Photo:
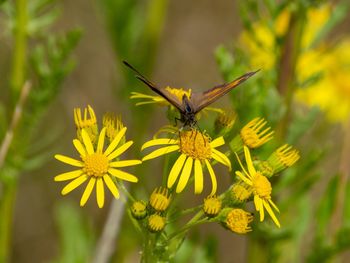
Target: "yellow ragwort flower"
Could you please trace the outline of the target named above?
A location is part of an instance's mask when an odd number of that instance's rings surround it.
[[[276,172],[278,172],[286,168],[291,166],[296,162],[298,161],[300,157],[299,152],[298,150],[294,149],[290,146],[287,144],[285,144],[272,153],[270,157],[269,157],[267,161],[271,164]]]
[[[240,234],[245,234],[248,232],[252,231],[251,226],[250,228],[249,223],[253,221],[253,217],[252,214],[238,208],[239,209],[233,209],[227,214],[226,221],[226,226],[233,232]]]
[[[272,219],[279,228],[280,224],[271,207],[271,206],[278,212],[279,212],[278,208],[271,199],[271,195],[272,189],[271,184],[268,179],[264,176],[258,171],[254,167],[248,147],[244,146],[245,159],[247,165],[248,171],[244,168],[237,154],[236,155],[243,172],[237,171],[235,172],[238,177],[245,183],[252,188],[253,193],[254,197],[254,202],[255,208],[260,214],[260,221],[264,221],[264,208],[268,213]]]
[[[60,154],[55,155],[55,158],[60,161],[78,168],[77,170],[60,174],[55,177],[55,181],[62,181],[73,180],[63,188],[62,192],[63,196],[75,189],[86,181],[89,181],[81,198],[80,205],[84,206],[88,199],[95,185],[96,185],[96,191],[97,203],[100,208],[102,208],[104,204],[104,184],[106,184],[108,188],[114,196],[115,198],[119,198],[119,192],[114,181],[110,178],[114,178],[131,182],[136,182],[139,180],[133,175],[115,168],[131,166],[142,163],[140,160],[126,160],[120,161],[114,160],[128,149],[133,143],[131,140],[122,145],[118,145],[126,132],[126,127],[124,127],[117,135],[104,152],[103,150],[105,140],[106,128],[102,129],[98,139],[96,151],[87,132],[83,128],[81,134],[83,143],[76,139],[73,140],[73,144],[80,155],[81,160],[77,160]]]
[[[82,138],[81,134],[82,128],[86,131],[90,138],[93,144],[95,143],[97,139],[98,133],[97,121],[95,113],[93,109],[89,104],[88,107],[84,108],[84,112],[83,116],[80,108],[75,108],[74,111],[74,119],[77,130],[77,137],[82,143]]]
[[[169,191],[167,188],[163,187],[159,187],[154,190],[151,195],[150,198],[149,202],[152,207],[157,211],[161,212],[166,210],[168,207],[170,203],[170,196]]]
[[[113,140],[122,128],[124,128],[124,126],[121,120],[121,116],[118,116],[112,113],[107,113],[105,114],[104,114],[102,122],[104,128],[105,126],[106,128],[106,135],[110,142],[113,141]]]
[[[241,183],[236,183],[232,185],[231,191],[233,199],[239,201],[239,202],[243,202],[249,199],[252,193],[252,188],[244,185],[240,182]]]
[[[172,188],[180,175],[180,177],[177,184],[176,191],[178,193],[182,192],[186,185],[190,177],[193,167],[194,169],[194,183],[195,193],[201,193],[203,189],[203,170],[202,166],[204,163],[209,172],[212,183],[212,190],[211,194],[215,194],[217,187],[217,183],[215,173],[209,160],[214,159],[223,164],[231,169],[231,165],[230,161],[225,154],[222,153],[214,148],[221,146],[225,143],[223,137],[219,137],[212,141],[210,139],[207,135],[196,130],[192,130],[188,131],[180,131],[178,139],[163,138],[151,140],[147,142],[143,145],[141,150],[154,146],[166,146],[158,149],[145,156],[142,160],[145,161],[151,159],[173,152],[178,151],[180,155],[174,164],[169,175],[167,184],[168,188]]]
[[[132,92],[130,98],[133,99],[139,99],[143,101],[136,103],[136,107],[137,106],[148,104],[159,104],[165,106],[170,106],[171,104],[166,100],[162,97],[157,95],[152,96],[136,92]],[[186,95],[189,99],[192,93],[191,89],[187,90],[185,90],[181,88],[172,88],[168,86],[168,87],[165,88],[168,92],[174,95],[178,98],[179,101],[182,101],[183,95]]]
[[[135,218],[139,220],[140,220],[146,217],[147,215],[147,205],[145,201],[141,200],[137,201],[135,201],[132,205],[130,209],[133,216]]]
[[[215,195],[210,195],[204,199],[203,208],[204,213],[209,217],[212,217],[218,215],[221,209],[222,203],[222,201]]]
[[[264,127],[267,123],[264,119],[265,118],[255,118],[252,120],[241,129],[240,134],[242,140],[245,145],[252,149],[255,148],[259,147],[273,138],[273,132],[270,127],[263,129]]]
[[[148,229],[152,232],[159,232],[163,230],[165,226],[166,220],[166,218],[158,214],[152,214],[148,219]]]

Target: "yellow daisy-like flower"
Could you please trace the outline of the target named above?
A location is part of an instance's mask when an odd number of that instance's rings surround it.
[[[174,107],[167,100],[160,96],[156,95],[149,95],[141,93],[135,92],[131,92],[131,94],[130,98],[133,99],[138,99],[141,101],[136,103],[136,106],[144,105],[149,104],[158,104],[162,106],[169,106]],[[172,88],[168,86],[165,89],[170,93],[178,98],[179,101],[182,101],[184,95],[185,95],[189,98],[191,97],[192,91],[191,89],[187,90],[186,90],[182,88]],[[202,111],[203,113],[207,113],[209,111],[217,112],[218,113],[222,113],[222,110],[217,108],[211,107],[205,107]],[[199,118],[201,113],[199,113],[197,117]]]
[[[152,96],[136,92],[132,92],[130,98],[133,99],[139,99],[142,100],[135,105],[138,106],[148,104],[158,104],[166,106],[170,105],[170,103],[162,97],[157,95]],[[189,99],[192,93],[191,89],[187,90],[185,90],[181,88],[172,88],[168,86],[168,87],[164,88],[169,92],[177,97],[179,101],[182,101],[183,96],[186,95]]]
[[[227,215],[226,222],[225,222],[227,227],[233,232],[240,234],[245,234],[253,230],[250,228],[249,223],[253,221],[253,217],[252,214],[245,211],[241,209],[232,209]]]
[[[105,114],[104,114],[102,122],[103,123],[103,127],[106,127],[106,135],[111,143],[113,140],[119,132],[124,126],[121,120],[121,116],[118,116],[112,113],[107,113]]]
[[[222,201],[215,195],[210,195],[204,199],[203,206],[203,210],[206,215],[210,217],[213,217],[219,214],[220,211],[222,206]]]
[[[154,190],[151,195],[150,198],[149,202],[152,207],[157,211],[162,212],[166,210],[169,206],[171,199],[168,188],[160,187]]]
[[[252,120],[241,129],[240,134],[241,138],[245,145],[246,145],[250,148],[255,148],[259,147],[273,138],[273,132],[270,127],[263,129],[264,127],[267,123],[264,118],[255,118]]]
[[[268,213],[272,219],[279,228],[280,224],[271,207],[271,206],[278,212],[279,212],[278,208],[271,199],[271,195],[272,189],[271,184],[268,179],[264,176],[258,171],[254,167],[248,147],[244,146],[244,150],[246,163],[248,168],[248,171],[244,168],[237,154],[236,155],[242,169],[243,173],[239,171],[236,171],[236,175],[245,183],[252,188],[252,190],[254,197],[254,202],[255,208],[260,214],[260,221],[264,221],[264,208]]]
[[[214,148],[221,146],[225,143],[223,137],[219,137],[212,141],[210,139],[207,135],[196,130],[192,130],[190,131],[183,131],[179,133],[179,137],[175,139],[164,138],[151,140],[147,142],[142,146],[142,150],[154,146],[165,146],[158,149],[145,156],[142,160],[145,161],[151,159],[173,152],[178,151],[180,155],[174,164],[170,172],[167,183],[168,188],[172,188],[175,183],[178,180],[176,191],[178,193],[182,192],[186,185],[190,177],[192,171],[194,168],[194,188],[196,194],[201,193],[203,189],[203,170],[202,166],[205,165],[209,172],[212,183],[212,190],[211,195],[215,194],[217,187],[217,183],[215,173],[209,160],[214,159],[223,164],[231,169],[231,165],[230,161],[225,154],[222,153]]]
[[[136,176],[120,170],[118,168],[136,165],[142,162],[139,160],[130,160],[116,161],[115,159],[127,150],[134,142],[129,141],[124,144],[119,146],[120,141],[124,136],[126,132],[126,127],[124,127],[117,135],[104,152],[103,150],[106,133],[106,128],[102,129],[98,139],[96,150],[95,150],[92,142],[87,132],[83,128],[81,133],[82,141],[75,139],[74,138],[73,143],[81,158],[81,160],[77,160],[60,154],[55,155],[55,158],[60,161],[78,168],[77,170],[60,174],[53,179],[56,181],[62,181],[73,180],[65,186],[61,192],[64,196],[75,189],[86,181],[89,181],[87,185],[80,201],[80,205],[84,206],[89,198],[94,187],[96,185],[97,204],[101,209],[104,204],[104,183],[112,193],[115,198],[119,198],[119,192],[112,178],[124,180],[131,182],[137,182],[138,180]]]
[[[81,142],[82,140],[81,132],[83,128],[88,134],[93,144],[95,143],[98,135],[98,132],[97,121],[95,113],[93,109],[89,104],[88,107],[84,109],[84,113],[83,115],[80,108],[75,108],[74,111],[74,119],[77,130],[77,137]]]

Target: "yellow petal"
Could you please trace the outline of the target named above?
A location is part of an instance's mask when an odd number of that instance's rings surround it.
[[[227,166],[231,172],[232,166],[231,168],[231,163],[227,156],[224,154],[215,149],[211,149],[212,153],[212,157],[219,162]]]
[[[223,136],[219,137],[210,142],[210,146],[213,148],[215,148],[225,144],[224,138],[222,137]]]
[[[168,188],[171,188],[173,186],[177,179],[183,166],[186,159],[186,155],[185,154],[181,154],[173,165],[168,177],[168,181],[167,184]]]
[[[147,142],[142,145],[141,150],[143,150],[149,147],[160,145],[166,145],[173,144],[177,144],[178,142],[177,140],[165,138],[160,138],[162,139],[157,139],[151,140]]]
[[[200,161],[196,159],[194,165],[194,178],[195,190],[195,194],[200,194],[203,190],[203,174],[202,165]]]
[[[99,177],[98,179],[97,177],[96,191],[97,203],[99,208],[102,208],[104,205],[104,188],[103,181],[101,177]]]
[[[118,148],[107,156],[108,160],[112,160],[120,155],[126,151],[133,143],[133,141],[129,141],[127,142]]]
[[[120,161],[112,162],[108,165],[111,167],[117,168],[124,167],[137,165],[142,163],[142,161],[140,160],[123,160],[125,161]]]
[[[139,179],[135,176],[131,174],[117,169],[111,168],[109,168],[107,172],[114,176],[120,179],[132,182],[137,182],[138,180]]]
[[[259,205],[259,197],[255,195],[254,198],[254,204],[256,211],[259,211],[260,206]]]
[[[67,194],[79,186],[83,183],[88,179],[88,177],[87,175],[83,175],[79,177],[72,181],[63,188],[61,192],[63,196]]]
[[[173,145],[171,146],[167,146],[156,150],[152,152],[144,157],[143,157],[142,161],[144,161],[152,159],[168,153],[170,153],[179,149],[179,146],[177,145]]]
[[[85,189],[81,199],[80,202],[80,206],[84,206],[85,205],[87,201],[90,196],[96,181],[96,178],[95,177],[91,177],[91,179],[90,179],[88,184]]]
[[[83,157],[87,156],[86,155],[86,151],[84,147],[81,142],[77,139],[75,139],[74,138],[73,143],[79,154]]]
[[[57,153],[54,157],[58,160],[67,164],[69,164],[73,166],[79,167],[83,167],[84,165],[84,163],[80,161],[63,155],[58,154]]]
[[[270,198],[268,201],[277,212],[280,212],[278,208]]]
[[[97,148],[96,152],[101,153],[103,152],[104,141],[105,139],[106,127],[105,127],[101,130],[98,140]]]
[[[107,148],[105,152],[103,153],[107,156],[117,147],[120,141],[125,134],[127,129],[125,126],[124,128],[119,131],[119,132]]]
[[[193,159],[190,157],[188,157],[185,163],[181,174],[180,177],[178,184],[177,183],[176,193],[180,193],[185,187],[187,183],[191,173],[193,163]]]
[[[247,172],[244,167],[237,153],[235,152],[236,157],[241,167],[241,168],[246,176],[250,179],[251,179],[251,175],[247,173]]]
[[[253,176],[256,174],[256,171],[253,165],[253,163],[251,157],[250,152],[248,147],[244,146],[245,159],[247,164],[248,170],[250,175]]]
[[[94,152],[94,150],[93,145],[89,136],[87,132],[83,129],[82,130],[81,134],[83,141],[83,142],[85,146],[85,148],[88,154],[93,154]]]
[[[235,174],[240,177],[241,181],[242,180],[247,184],[251,186],[252,185],[252,181],[250,180],[246,177],[239,171],[236,171]]]
[[[83,174],[83,172],[80,168],[80,170],[77,170],[73,171],[60,174],[56,176],[55,175],[54,181],[64,181],[73,179]]]
[[[265,201],[267,200],[262,200],[263,204],[263,205],[272,219],[276,225],[280,228],[280,224],[277,218],[271,208],[268,202]]]
[[[205,160],[206,165],[210,175],[212,183],[212,190],[211,195],[215,194],[217,189],[217,182],[216,177],[211,165],[210,164],[208,160]]]
[[[119,192],[115,184],[112,179],[111,179],[109,175],[104,175],[103,178],[107,186],[115,198],[118,199],[119,197]]]

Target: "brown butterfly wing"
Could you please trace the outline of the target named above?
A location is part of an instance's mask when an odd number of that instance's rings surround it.
[[[123,62],[124,64],[131,69],[136,73],[136,78],[137,78],[145,84],[155,92],[166,100],[175,107],[181,112],[184,112],[184,106],[182,102],[176,96],[169,92],[164,88],[157,87],[157,86],[147,79],[137,70],[131,65],[128,62],[124,61]]]
[[[247,73],[234,80],[231,82],[216,86],[204,92],[201,92],[193,93],[191,97],[191,101],[193,106],[193,109],[194,113],[197,113],[223,96],[231,90],[239,85],[248,79],[260,70],[256,71]]]

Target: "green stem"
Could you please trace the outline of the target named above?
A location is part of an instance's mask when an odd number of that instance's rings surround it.
[[[17,180],[13,180],[4,185],[3,192],[1,197],[0,212],[0,263],[10,262],[10,253],[9,253],[11,246],[10,247],[11,241],[11,235],[13,220],[12,221],[13,215],[14,206],[17,190]]]
[[[305,19],[305,11],[301,6],[292,14],[290,19],[289,26],[285,39],[284,46],[283,45],[279,66],[279,71],[278,75],[277,88],[280,94],[284,97],[286,110],[283,118],[277,131],[277,134],[280,140],[284,140],[288,131],[288,127],[292,116],[292,104],[294,96],[295,89],[297,84],[296,73],[296,69],[298,60],[301,50],[301,44],[304,27]]]
[[[131,202],[135,202],[136,199],[135,199],[127,189],[122,181],[116,181],[116,182],[119,187],[119,188]]]
[[[18,0],[15,2],[16,14],[16,22],[14,32],[14,47],[12,67],[11,87],[13,94],[15,100],[17,97],[25,79],[26,71],[27,44],[27,27],[28,21],[27,4],[27,0]]]

